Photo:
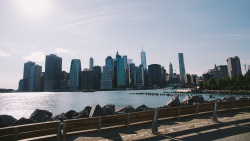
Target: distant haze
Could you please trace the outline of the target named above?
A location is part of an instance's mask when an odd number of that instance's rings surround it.
[[[105,58],[110,55],[114,58],[118,49],[120,55],[127,55],[138,66],[140,63],[140,53],[142,49],[142,44],[147,57],[147,66],[154,63],[161,64],[168,71],[170,62],[172,62],[174,71],[179,74],[178,53],[184,53],[184,61],[187,73],[200,75],[215,65],[226,65],[226,58],[234,56],[239,56],[241,63],[243,73],[245,73],[244,64],[250,65],[250,0],[208,0],[204,1],[196,0],[178,0],[174,1],[166,0],[160,0],[156,1],[148,0],[128,0],[124,1],[110,0],[0,0],[0,62],[1,66],[0,73],[0,88],[10,88],[17,89],[19,80],[23,78],[23,66],[25,62],[32,61],[42,66],[45,71],[45,55],[52,54],[56,54],[63,58],[63,70],[69,72],[70,68],[70,63],[72,59],[80,59],[82,64],[83,69],[89,67],[89,58],[92,56],[94,60],[94,65],[104,66],[105,62]]]

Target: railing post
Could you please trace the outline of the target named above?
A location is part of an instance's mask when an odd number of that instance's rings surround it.
[[[101,130],[101,117],[99,117],[98,120],[98,132],[102,131]]]
[[[196,113],[196,117],[198,117],[199,108],[199,104],[197,104]]]
[[[17,141],[18,139],[18,128],[16,126],[13,131],[13,141]]]
[[[216,122],[218,121],[217,117],[217,113],[218,101],[216,100],[214,104],[214,107],[212,119],[215,123]]]
[[[180,107],[179,105],[178,110],[177,120],[179,120],[180,116]]]
[[[231,101],[231,113],[233,110],[233,101]]]
[[[66,132],[67,127],[66,129],[67,124],[64,120],[63,122],[63,141],[66,141],[66,134],[67,130]]]
[[[129,128],[130,120],[130,114],[128,114],[127,117],[127,123],[126,124],[127,128]]]
[[[61,133],[61,122],[58,122],[57,125],[57,140],[60,141]]]
[[[158,127],[157,123],[158,117],[158,111],[157,107],[154,111],[153,115],[152,126],[152,133],[158,133]]]

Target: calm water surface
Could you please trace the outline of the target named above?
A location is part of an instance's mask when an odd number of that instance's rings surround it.
[[[131,105],[136,108],[138,106],[144,104],[149,107],[153,108],[165,105],[173,96],[156,96],[142,95],[128,94],[131,93],[145,92],[162,93],[167,90],[145,90],[143,91],[99,91],[90,93],[82,92],[46,92],[24,93],[4,93],[0,94],[0,115],[6,114],[14,117],[18,119],[22,117],[28,118],[34,110],[38,108],[47,110],[52,112],[53,116],[71,110],[79,111],[83,110],[85,106],[92,106],[96,104],[103,106],[107,104],[114,104],[116,108],[127,105]],[[209,95],[202,95],[206,100],[210,100]],[[181,101],[188,94],[183,94],[185,95],[179,97]],[[217,96],[214,98],[220,98],[223,96]]]

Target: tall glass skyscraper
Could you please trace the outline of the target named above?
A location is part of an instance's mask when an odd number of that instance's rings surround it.
[[[74,59],[71,61],[70,74],[70,89],[73,90],[77,90],[81,88],[81,61],[78,59]]]
[[[171,61],[169,67],[170,78],[173,78],[173,67]]]
[[[185,67],[183,53],[178,53],[179,63],[180,75],[180,79],[183,83],[185,80]]]
[[[50,54],[52,55],[48,55],[46,56],[45,67],[45,75],[44,90],[47,91],[52,91],[59,88],[59,84],[61,76],[62,68],[62,58],[55,55],[56,54]]]
[[[38,65],[35,65],[31,67],[30,72],[29,87],[29,91],[40,91],[41,89],[41,79],[42,67]]]
[[[108,66],[104,66],[103,68],[103,72],[101,76],[100,84],[100,88],[103,89],[112,89],[112,82],[111,71],[109,67]]]
[[[115,69],[114,67],[115,77],[113,78],[117,79],[115,81],[116,84],[114,85],[119,88],[124,87],[126,86],[125,79],[125,69],[124,62],[124,58],[121,57],[117,51],[116,57],[114,63],[114,65]]]
[[[29,91],[30,79],[30,73],[31,67],[35,65],[35,62],[32,62],[30,61],[24,64],[23,79],[23,85],[21,89],[23,89],[20,91]]]
[[[93,71],[94,61],[95,60],[91,57],[89,61],[89,70],[92,71]]]
[[[145,50],[144,52],[142,47],[142,51],[140,55],[141,55],[141,65],[143,65],[145,71],[146,70],[147,70],[146,55]]]
[[[105,66],[106,66],[110,69],[111,73],[111,76],[113,80],[114,67],[114,65],[113,58],[111,56],[108,56],[105,60]]]

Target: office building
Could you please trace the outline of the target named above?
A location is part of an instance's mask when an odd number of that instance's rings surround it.
[[[146,70],[147,72],[147,65],[146,58],[146,54],[144,50],[143,51],[143,46],[142,48],[142,52],[140,53],[141,57],[141,65],[143,65],[145,71]]]
[[[179,63],[180,74],[180,78],[182,82],[185,82],[185,78],[184,78],[186,71],[185,73],[185,69],[184,58],[183,53],[178,53]]]
[[[81,87],[82,89],[89,90],[94,89],[94,76],[93,71],[83,71],[81,75]]]
[[[189,74],[185,74],[185,84],[190,84],[191,82],[191,75]]]
[[[60,85],[60,81],[62,69],[62,58],[57,56],[53,54],[46,56],[45,65],[45,70],[44,91],[53,91],[59,89]]]
[[[130,80],[129,85],[130,87],[134,87],[135,85],[135,80],[134,82],[135,78],[134,76],[135,74],[134,73],[136,69],[136,67],[134,63],[130,63],[129,66],[129,75],[130,79],[128,80]]]
[[[196,81],[197,75],[193,75],[195,74],[191,75],[191,82],[192,84],[196,84],[197,82]]]
[[[103,68],[103,72],[101,76],[100,85],[100,89],[112,89],[112,77],[111,73],[112,73],[109,67],[108,66],[104,66]]]
[[[145,84],[144,79],[144,69],[143,65],[139,65],[141,66],[135,68],[135,73],[134,74],[135,78],[134,79],[136,88],[137,87],[144,87],[144,82]]]
[[[92,71],[93,71],[94,61],[95,60],[91,57],[89,61],[89,70]]]
[[[171,62],[170,63],[169,68],[169,72],[170,78],[173,78],[173,73],[174,75],[173,70],[173,66]]]
[[[218,66],[215,65],[214,69],[207,70],[209,71],[207,72],[213,75],[213,78],[215,78],[215,80],[222,79],[228,76],[228,69],[226,65],[222,65]]]
[[[41,79],[42,67],[38,65],[35,65],[31,67],[30,72],[29,86],[29,90],[30,92],[35,91],[40,91],[41,89]]]
[[[229,57],[227,60],[228,73],[230,78],[232,78],[233,75],[242,74],[240,60],[238,56],[234,56],[236,57]]]
[[[120,88],[124,88],[126,86],[125,69],[124,62],[124,58],[121,57],[117,51],[116,57],[114,61],[114,77],[115,87]]]
[[[94,89],[100,89],[100,81],[102,73],[101,72],[101,67],[99,66],[94,66],[93,68],[94,82]]]
[[[79,90],[81,87],[81,61],[78,59],[74,59],[71,61],[70,74],[70,89],[73,90]],[[65,81],[64,83],[66,83]]]
[[[156,64],[152,64],[148,66],[148,74],[150,79],[152,83],[152,86],[155,88],[157,88],[161,86],[161,65]]]
[[[107,66],[110,70],[112,79],[113,79],[114,71],[114,62],[112,57],[110,56],[108,56],[105,60],[105,66]]]
[[[19,91],[23,91],[24,92],[29,91],[30,79],[30,73],[31,67],[35,65],[35,63],[30,61],[25,63],[24,63],[23,78],[24,79],[20,80],[19,85],[20,83],[19,87]]]

